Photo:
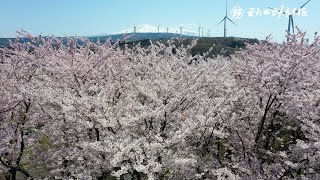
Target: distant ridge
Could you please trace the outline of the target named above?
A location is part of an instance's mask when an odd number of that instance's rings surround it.
[[[176,46],[180,46],[182,44],[187,45],[191,43],[193,39],[197,38],[198,40],[197,45],[192,49],[191,54],[193,55],[206,53],[212,47],[212,51],[207,56],[213,57],[219,55],[225,56],[229,56],[233,54],[239,50],[245,48],[246,43],[253,44],[259,42],[259,40],[255,39],[235,37],[202,37],[190,36],[182,35],[182,41],[174,41]],[[126,34],[118,34],[106,36],[95,36],[87,37],[90,41],[95,42],[99,39],[101,43],[104,43],[106,40],[111,38],[111,41],[114,42],[120,40],[120,47],[124,46],[125,44],[131,47],[139,43],[143,47],[148,47],[150,44],[150,40],[159,41],[166,44],[168,39],[179,38],[180,36],[179,34],[169,33],[135,33],[135,37],[133,33]],[[9,40],[14,41],[16,38],[0,38],[0,47],[7,47],[9,44]],[[21,38],[20,41],[27,42],[31,40],[25,38]],[[124,41],[123,41],[125,37],[129,37]],[[78,42],[81,44],[81,41]]]
[[[147,39],[154,40],[159,39],[163,39],[180,38],[178,37],[187,38],[196,38],[196,36],[180,35],[181,34],[169,33],[130,33],[122,33],[124,34],[119,34],[100,36],[96,36],[86,37],[88,38],[94,42],[99,38],[101,40],[111,38],[112,41],[122,40],[127,37],[128,39],[126,40],[131,41],[137,41]]]
[[[126,41],[138,41],[148,39],[152,40],[163,39],[180,38],[178,37],[185,38],[196,38],[196,36],[180,35],[181,34],[171,33],[128,33],[124,33],[122,34],[118,34],[99,36],[86,36],[84,37],[89,39],[89,40],[93,42],[97,42],[98,38],[101,42],[105,42],[105,41],[110,38],[112,42],[114,42],[120,40],[120,41],[125,39],[126,37]],[[9,42],[10,40],[14,42],[15,38],[0,38],[0,47],[5,47],[9,46]],[[20,41],[25,42],[29,41],[25,38],[20,38]]]
[[[136,33],[165,33],[179,34],[180,30],[180,28],[181,26],[182,34],[182,35],[191,36],[197,36],[199,35],[198,32],[191,30],[199,27],[196,26],[194,25],[189,26],[191,25],[180,24],[179,27],[174,27],[156,26],[148,24],[141,24],[139,25],[134,26],[136,29]],[[122,30],[117,33],[112,33],[114,34],[118,34],[133,33],[134,29],[132,28],[128,28]],[[109,34],[101,34],[100,36],[111,35]]]

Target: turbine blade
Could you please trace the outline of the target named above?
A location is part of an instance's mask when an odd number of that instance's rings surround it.
[[[276,8],[268,7],[269,9],[276,10],[280,12],[280,10]]]
[[[231,19],[227,17],[227,19],[235,25],[235,24]]]
[[[225,19],[224,17],[218,24],[221,24]]]
[[[308,0],[307,2],[300,7],[300,9],[304,7],[305,5],[311,1],[312,0]]]
[[[276,10],[279,12],[282,12],[280,10],[276,8],[268,7],[269,9]],[[283,12],[281,13],[285,14],[287,13]]]
[[[227,5],[227,0],[226,1],[226,18],[227,16],[227,10],[228,6],[227,8],[228,3]]]

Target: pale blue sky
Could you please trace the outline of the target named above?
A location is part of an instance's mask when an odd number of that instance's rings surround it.
[[[200,24],[204,27],[205,35],[210,28],[210,36],[223,36],[223,24],[217,25],[225,15],[225,0],[0,0],[0,5],[2,17],[0,20],[0,37],[14,36],[16,30],[23,29],[28,31],[33,34],[54,34],[58,36],[65,35],[90,35],[119,32],[125,29],[130,29],[135,25],[148,24],[154,26],[177,28],[181,25],[186,29],[196,31]],[[272,17],[271,15],[258,17],[248,17],[247,11],[251,8],[259,8],[263,10],[270,6],[277,8],[281,8],[282,4],[285,8],[298,8],[308,0],[228,0],[228,14],[234,6],[240,6],[245,12],[244,16],[238,20],[232,18],[230,14],[228,15],[237,25],[228,24],[228,36],[247,37],[262,39],[272,32],[275,40],[285,39],[283,34],[287,28],[288,18],[283,15],[280,17]],[[313,37],[313,33],[320,30],[320,0],[312,0],[306,5],[308,17],[294,16],[294,24],[309,32]]]

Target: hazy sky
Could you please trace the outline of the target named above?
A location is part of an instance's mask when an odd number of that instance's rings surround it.
[[[200,24],[204,27],[204,35],[210,30],[210,36],[223,36],[223,23],[219,24],[225,14],[225,0],[1,0],[0,5],[2,17],[0,19],[0,37],[14,36],[16,30],[23,29],[28,31],[33,34],[54,34],[58,36],[65,35],[90,35],[119,32],[125,29],[129,29],[136,25],[146,24],[154,26],[176,28],[181,26],[185,29],[191,30],[197,32]],[[262,39],[271,33],[276,40],[285,39],[284,34],[288,24],[288,18],[284,15],[278,16],[267,15],[263,15],[263,11],[271,7],[288,9],[298,8],[308,0],[228,0],[228,15],[236,24],[235,26],[228,22],[228,36],[247,37]],[[310,33],[310,37],[315,32],[320,30],[320,0],[311,0],[306,6],[307,16],[294,15],[294,24]],[[239,6],[244,13],[241,19],[234,19],[231,15],[231,9],[235,6]],[[251,7],[255,9],[254,14],[251,18],[248,13]],[[261,8],[262,16],[256,16],[257,8]]]

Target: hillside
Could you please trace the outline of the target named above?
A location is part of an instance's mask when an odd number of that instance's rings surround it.
[[[200,37],[202,38],[198,38],[197,44],[192,50],[192,55],[201,54],[208,52],[208,51],[211,47],[213,48],[211,52],[209,54],[210,57],[213,57],[219,55],[227,56],[228,57],[233,54],[237,51],[246,47],[246,43],[253,44],[258,42],[258,40],[256,39],[239,38],[233,37],[224,38],[222,37]],[[152,43],[149,41],[153,39],[145,39],[143,40],[126,42],[119,44],[122,45],[126,44],[130,47],[134,44],[140,43],[142,47],[146,47],[150,45]],[[180,46],[181,44],[186,45],[190,44],[193,39],[196,39],[194,38],[185,38],[181,41],[176,41],[175,40],[176,46]],[[162,38],[164,39],[156,39],[158,40],[162,43],[166,44],[169,39]]]

